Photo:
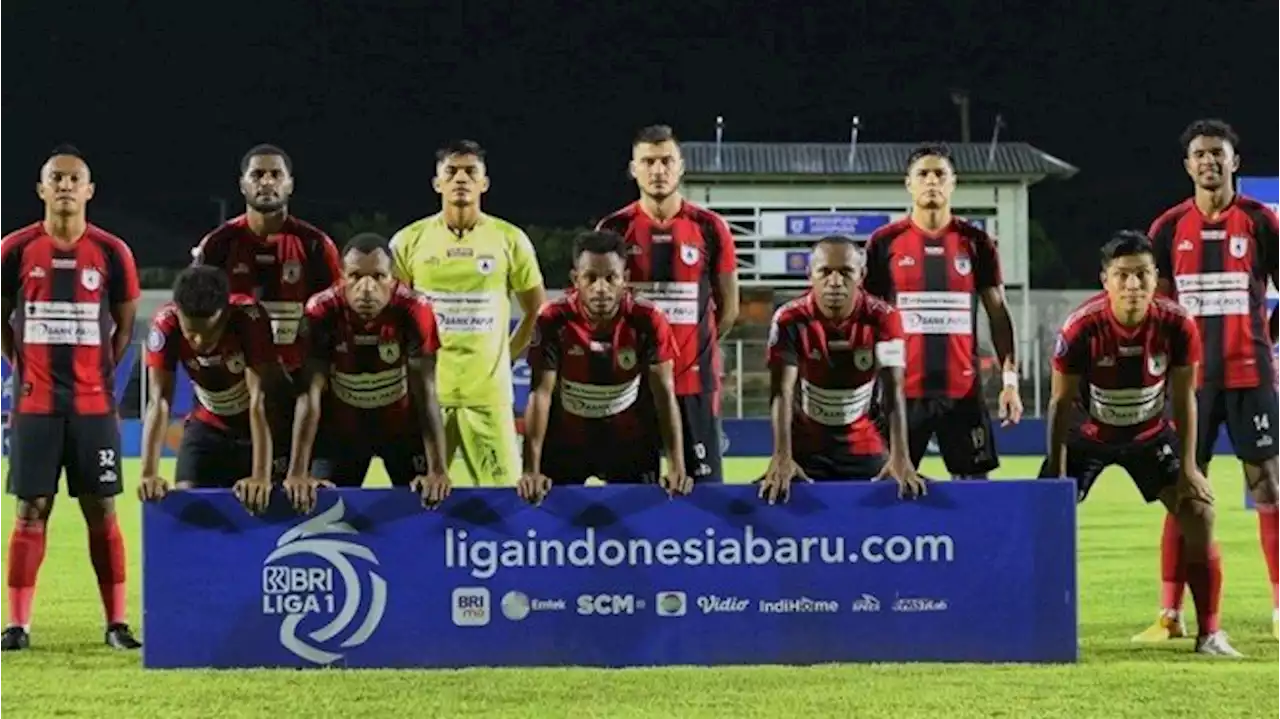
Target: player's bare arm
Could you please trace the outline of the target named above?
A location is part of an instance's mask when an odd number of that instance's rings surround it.
[[[116,364],[120,362],[132,341],[137,311],[137,300],[130,300],[111,305],[110,311],[115,324],[115,328],[112,340],[113,357]]]
[[[138,490],[139,498],[145,501],[162,499],[168,492],[168,482],[159,476],[159,463],[170,418],[170,409],[174,392],[174,371],[160,367],[149,367],[147,371],[148,397],[142,436],[142,475]]]
[[[716,320],[720,338],[726,337],[733,328],[740,311],[739,282],[737,271],[718,273],[713,284]]]
[[[451,482],[447,472],[445,431],[436,387],[436,358],[434,354],[426,354],[409,360],[410,376],[414,378],[409,385],[414,394],[414,403],[418,411],[427,468],[426,475],[415,478],[410,486],[421,495],[424,506],[434,509],[451,494]]]
[[[1019,391],[1019,376],[1016,352],[1016,337],[1003,286],[986,287],[980,291],[980,298],[989,319],[991,335],[1002,370],[1002,387],[999,398],[999,415],[1003,425],[1016,424],[1020,421],[1024,410]]]
[[[1060,476],[1065,476],[1066,446],[1070,423],[1071,408],[1075,397],[1079,395],[1081,375],[1067,374],[1054,369],[1052,373],[1050,395],[1046,418],[1047,452],[1048,466]]]
[[[514,293],[522,310],[522,316],[510,339],[510,355],[513,359],[517,357],[527,349],[531,340],[538,312],[547,299],[545,287],[541,284],[527,290]]]
[[[517,485],[518,495],[527,501],[538,503],[544,498],[551,487],[551,480],[541,473],[542,454],[548,426],[552,399],[557,380],[557,372],[553,369],[544,369],[537,372],[534,377],[524,416],[525,428],[523,447],[523,473]]]
[[[299,395],[295,403],[295,414],[292,432],[292,445],[289,464],[282,487],[298,511],[309,511],[314,507],[316,490],[323,486],[333,486],[330,482],[318,480],[312,477],[309,472],[314,449],[314,444],[320,420],[323,396],[328,384],[328,369],[319,362],[310,362],[307,368],[306,390]]]
[[[649,381],[654,399],[663,445],[666,451],[667,470],[661,482],[669,494],[688,494],[693,487],[693,480],[688,475],[685,465],[680,413],[675,391],[674,378],[674,362],[669,360],[649,367]]]
[[[927,488],[911,461],[909,454],[908,426],[904,388],[904,363],[888,362],[878,358],[882,362],[879,377],[884,397],[888,398],[888,422],[890,433],[889,458],[877,479],[891,477],[899,484],[899,497],[915,497],[927,493]],[[902,351],[902,342],[898,340],[897,349],[899,355]],[[876,354],[883,355],[879,347]]]
[[[787,362],[773,365],[770,371],[770,411],[773,442],[773,452],[758,494],[771,504],[788,499],[791,482],[796,478],[810,481],[792,456],[792,432],[796,384],[799,376],[798,365]]]
[[[252,448],[252,478],[270,481],[272,470],[273,446],[266,404],[266,379],[276,363],[255,365],[245,368],[244,379],[249,396],[248,416]]]
[[[1197,465],[1197,409],[1196,384],[1197,364],[1173,367],[1169,370],[1173,408],[1173,414],[1181,452],[1181,475],[1179,488],[1179,501],[1193,499],[1212,504],[1214,499],[1211,486]]]

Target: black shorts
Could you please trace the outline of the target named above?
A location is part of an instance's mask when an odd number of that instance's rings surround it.
[[[406,488],[415,477],[426,473],[427,465],[425,452],[421,435],[409,435],[377,441],[344,441],[340,439],[327,438],[316,443],[311,466],[311,473],[315,478],[331,480],[337,487],[359,487],[363,485],[370,463],[375,456],[381,458],[393,486]]]
[[[885,455],[846,455],[838,456],[814,455],[806,457],[797,456],[796,461],[808,477],[816,481],[827,480],[870,480],[877,476],[888,460]]]
[[[680,408],[686,471],[698,483],[720,483],[724,482],[722,464],[722,432],[720,420],[716,413],[712,396],[704,394],[676,396]]]
[[[981,397],[977,395],[959,399],[945,398],[930,398],[910,399],[906,400],[910,460],[918,468],[927,450],[930,440],[936,436],[938,447],[948,473],[956,477],[976,477],[985,475],[999,467],[999,461],[992,424],[987,408]],[[889,432],[882,430],[887,442]]]
[[[1082,502],[1103,470],[1112,465],[1119,465],[1128,473],[1147,502],[1157,501],[1162,490],[1178,483],[1181,470],[1176,432],[1167,428],[1156,436],[1139,444],[1129,444],[1117,447],[1110,446],[1086,439],[1073,432],[1067,441],[1066,476],[1074,478],[1077,482],[1078,500]],[[1046,460],[1040,471],[1040,477],[1058,477],[1058,472],[1049,468]]]
[[[581,485],[588,479],[594,477],[610,484],[656,484],[660,470],[660,455],[657,451],[642,454],[628,453],[612,446],[604,451],[589,451],[582,448],[558,448],[548,446],[544,448],[541,470],[543,475],[551,479],[554,485]]]
[[[1265,385],[1248,389],[1225,389],[1207,386],[1200,389],[1197,394],[1198,415],[1197,434],[1197,463],[1206,470],[1211,459],[1219,428],[1224,422],[1236,456],[1244,462],[1257,465],[1278,455],[1277,425],[1280,419],[1277,415],[1277,394],[1274,386]]]
[[[252,442],[248,437],[211,425],[192,417],[184,423],[182,438],[178,449],[174,483],[201,489],[231,488],[237,481],[252,476]]]
[[[9,450],[7,484],[8,493],[23,499],[55,496],[58,491],[58,480],[65,467],[68,494],[73,497],[88,496],[111,497],[124,491],[120,467],[120,437],[119,420],[114,414],[87,416],[20,414],[11,414],[8,432]]]

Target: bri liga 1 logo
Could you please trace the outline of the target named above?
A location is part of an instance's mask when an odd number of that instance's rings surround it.
[[[284,532],[277,542],[277,547],[262,563],[262,614],[280,617],[279,639],[283,647],[300,658],[318,665],[329,665],[344,657],[348,650],[361,646],[375,633],[385,614],[388,592],[387,581],[373,569],[380,564],[372,551],[358,541],[360,532],[344,521],[345,505],[341,498],[332,507]]]

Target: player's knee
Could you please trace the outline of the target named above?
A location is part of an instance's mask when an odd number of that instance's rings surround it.
[[[1280,499],[1280,490],[1277,486],[1279,480],[1277,458],[1272,458],[1259,463],[1245,463],[1246,477],[1249,484],[1249,489],[1255,504],[1276,505]]]
[[[84,519],[89,526],[96,526],[104,522],[115,513],[114,498],[90,495],[78,497]]]
[[[52,512],[55,496],[40,496],[19,498],[17,502],[17,518],[26,521],[46,521]]]
[[[1212,539],[1212,530],[1216,515],[1216,510],[1212,503],[1198,498],[1190,498],[1181,502],[1178,508],[1177,517],[1188,550],[1192,552],[1203,549],[1207,549]]]

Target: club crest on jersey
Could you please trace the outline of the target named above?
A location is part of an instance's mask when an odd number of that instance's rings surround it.
[[[617,356],[618,366],[625,370],[629,370],[635,367],[637,358],[634,350],[630,348],[623,348],[618,351]]]
[[[954,266],[957,273],[962,276],[966,276],[969,275],[972,269],[970,257],[966,255],[957,255],[954,261]]]
[[[1160,376],[1164,374],[1167,368],[1167,357],[1163,354],[1154,354],[1149,357],[1148,362],[1148,372],[1153,376]]]
[[[84,288],[89,291],[95,291],[100,288],[102,281],[102,274],[95,268],[87,268],[82,270],[81,275],[81,282]]]
[[[302,274],[302,267],[300,263],[294,260],[291,260],[284,263],[282,267],[282,277],[283,281],[292,284],[299,282]]]
[[[861,371],[870,370],[874,363],[873,352],[869,349],[860,349],[854,352],[853,359],[855,367]]]
[[[383,362],[390,364],[396,362],[400,356],[400,348],[398,343],[380,343],[378,347],[379,356]]]
[[[166,340],[165,335],[159,328],[152,328],[148,335],[147,346],[150,351],[155,352],[159,352],[163,350]]]
[[[476,263],[477,271],[483,275],[489,275],[494,271],[496,262],[494,257],[489,255],[484,255],[477,257]]]
[[[700,254],[698,248],[692,245],[684,244],[680,248],[680,256],[683,263],[690,266],[696,265],[699,260]]]
[[[225,366],[228,371],[233,374],[239,374],[243,372],[245,368],[245,360],[243,354],[237,353],[226,358]]]
[[[1243,236],[1230,236],[1228,248],[1231,255],[1239,260],[1246,256],[1248,239]]]

